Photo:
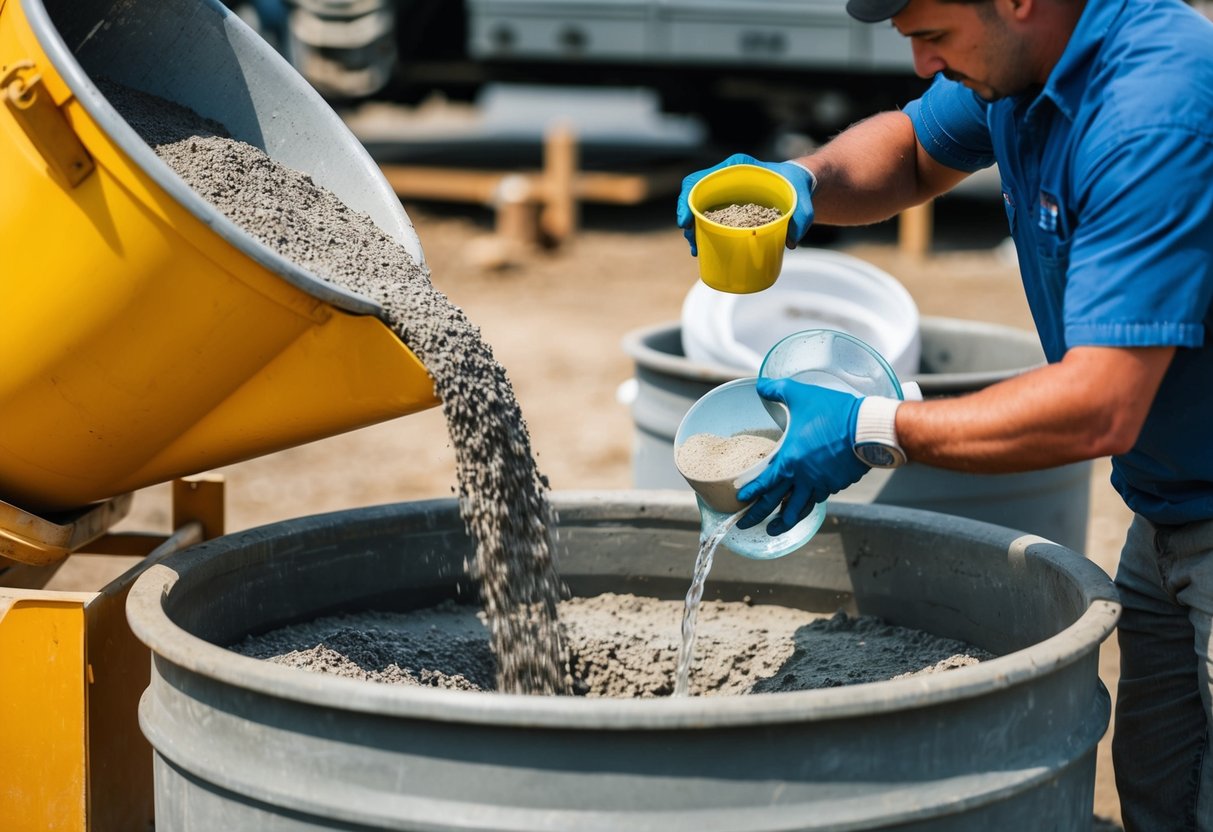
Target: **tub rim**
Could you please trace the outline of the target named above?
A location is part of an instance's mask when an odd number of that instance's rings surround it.
[[[1122,609],[1112,580],[1095,564],[1072,550],[1035,535],[969,519],[898,507],[839,503],[830,505],[830,514],[845,521],[878,514],[885,525],[939,533],[941,518],[950,531],[1005,550],[1009,559],[1043,558],[1069,576],[1087,601],[1087,608],[1074,623],[1032,647],[944,673],[821,689],[742,696],[635,699],[536,696],[400,686],[313,673],[245,656],[197,637],[172,622],[163,606],[181,577],[175,569],[213,557],[214,541],[189,547],[148,568],[130,590],[125,610],[134,635],[151,649],[154,658],[239,689],[320,707],[392,717],[520,728],[618,730],[700,729],[835,720],[945,704],[1004,690],[1077,662],[1100,645],[1115,627]],[[622,503],[643,503],[649,516],[681,517],[696,511],[693,498],[675,491],[552,491],[552,506],[561,514],[573,509],[600,509]],[[454,497],[342,510],[269,524],[219,537],[226,549],[265,535],[291,522],[300,533],[299,523],[320,523],[337,516],[363,518],[398,513],[402,505],[448,509],[457,505]]]
[[[752,375],[745,370],[717,363],[694,361],[684,356],[677,356],[657,350],[647,344],[646,340],[656,335],[681,331],[681,321],[672,320],[638,328],[625,333],[620,342],[622,350],[640,367],[675,377],[717,384]],[[945,395],[974,391],[1042,366],[1045,362],[1042,352],[1040,361],[1009,369],[937,373],[913,373],[900,378],[902,382],[912,381],[917,383],[924,395]],[[954,318],[945,316],[919,315],[919,328],[947,332],[959,329],[976,330],[988,335],[998,335],[1021,340],[1024,344],[1040,342],[1035,333],[1022,328],[989,322]]]

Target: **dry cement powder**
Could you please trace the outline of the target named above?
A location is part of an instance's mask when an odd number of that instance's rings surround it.
[[[693,695],[734,695],[792,691],[848,685],[937,672],[978,663],[993,656],[964,643],[889,624],[871,616],[851,617],[841,612],[830,617],[779,606],[705,600],[700,611],[690,689]],[[243,654],[310,671],[388,683],[465,690],[494,690],[493,656],[482,614],[473,607],[446,602],[435,607],[402,614],[369,612],[319,619],[245,640],[231,649]],[[605,595],[561,601],[559,615],[566,629],[576,692],[590,697],[645,698],[669,696],[673,692],[683,603],[630,595]]]
[[[782,212],[778,209],[756,204],[735,204],[704,212],[704,216],[710,220],[719,224],[731,227],[744,228],[757,227],[777,220],[782,216]]]
[[[742,473],[771,454],[777,443],[775,439],[768,436],[744,433],[725,438],[708,432],[689,436],[676,452],[676,467],[688,478],[700,481],[724,480]]]
[[[556,613],[561,587],[554,565],[549,528],[552,518],[544,481],[533,460],[529,435],[506,373],[464,313],[431,285],[428,272],[374,225],[369,216],[353,211],[306,175],[284,167],[252,145],[229,138],[223,127],[173,103],[111,83],[100,84],[110,102],[174,171],[209,203],[270,248],[318,276],[380,303],[391,328],[424,364],[434,381],[455,451],[461,515],[477,547],[469,571],[479,580],[501,690],[522,693],[556,693],[568,691],[567,658]]]

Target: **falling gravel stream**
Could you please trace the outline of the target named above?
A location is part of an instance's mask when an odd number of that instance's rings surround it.
[[[502,691],[537,694],[568,693],[568,660],[556,611],[562,589],[555,567],[549,529],[553,523],[546,482],[534,462],[528,430],[506,373],[465,313],[433,286],[427,269],[378,228],[367,215],[352,210],[308,176],[277,163],[256,147],[229,137],[223,127],[180,105],[115,84],[102,82],[102,92],[149,145],[199,195],[263,244],[319,277],[379,303],[389,326],[423,363],[433,379],[455,451],[461,515],[475,543],[475,557],[468,569],[479,583],[497,665],[497,686]]]

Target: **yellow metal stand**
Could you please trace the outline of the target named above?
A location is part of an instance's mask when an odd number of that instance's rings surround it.
[[[127,590],[145,569],[168,554],[224,532],[224,483],[217,477],[201,477],[173,482],[174,531],[170,536],[136,533],[105,533],[74,554],[119,554],[144,556],[133,568],[95,592],[62,592],[0,585],[0,826],[5,832],[86,832],[127,832],[150,829],[154,820],[151,751],[138,726],[137,706],[149,679],[150,652],[129,632],[124,611]],[[28,567],[0,559],[0,584],[15,576],[28,585],[40,568],[48,579],[56,564]],[[50,522],[44,530],[51,534],[50,549],[63,537],[63,527]],[[27,542],[33,538],[27,525],[19,531]]]

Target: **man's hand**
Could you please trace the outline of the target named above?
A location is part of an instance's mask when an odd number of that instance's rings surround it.
[[[757,160],[747,154],[734,154],[715,166],[689,174],[682,182],[682,189],[677,202],[677,225],[684,229],[684,235],[689,242],[692,255],[697,256],[693,216],[688,203],[689,194],[693,186],[705,176],[722,168],[742,164],[750,164],[771,170],[781,175],[793,185],[797,195],[797,205],[790,218],[785,245],[792,249],[805,236],[813,222],[814,214],[812,199],[813,180],[807,170],[790,162],[771,163]]]
[[[783,511],[766,527],[771,535],[783,534],[805,517],[814,505],[859,480],[870,468],[855,455],[853,448],[858,412],[862,398],[846,393],[787,379],[763,379],[757,382],[757,392],[765,399],[781,402],[787,406],[790,417],[783,443],[764,471],[740,490],[737,496],[742,503],[755,501],[737,525],[744,529],[757,525],[783,503]]]

